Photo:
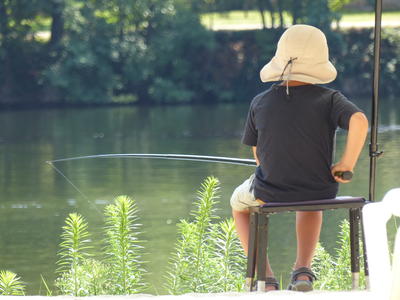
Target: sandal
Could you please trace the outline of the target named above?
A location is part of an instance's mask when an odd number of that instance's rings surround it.
[[[271,286],[275,288],[275,290],[279,290],[280,288],[280,286],[278,282],[275,277],[266,277],[265,284],[265,290],[267,287],[271,287]],[[257,281],[255,281],[253,286],[253,290],[257,290]]]
[[[276,289],[274,290],[279,290],[280,288],[279,284],[275,277],[267,277],[265,282],[265,286],[267,289],[267,286],[272,286]]]
[[[316,280],[316,276],[314,274],[311,270],[311,269],[304,267],[302,267],[298,269],[293,271],[291,275],[291,282],[288,287],[288,290],[299,291],[305,292],[314,290],[313,289],[313,281]],[[298,280],[297,278],[302,275],[304,275],[308,276],[309,280]]]

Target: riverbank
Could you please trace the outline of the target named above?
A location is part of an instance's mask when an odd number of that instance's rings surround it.
[[[251,299],[255,300],[268,298],[269,299],[306,299],[311,300],[315,299],[334,300],[339,299],[344,300],[349,299],[361,299],[365,300],[380,299],[384,300],[381,296],[367,291],[352,291],[338,292],[316,291],[306,293],[286,291],[276,291],[272,292],[268,292],[266,296],[265,293],[230,293],[208,294],[186,294],[177,296],[171,295],[166,295],[156,296],[144,294],[125,296],[103,296],[83,297],[61,296],[52,297],[42,296],[2,296],[0,299],[6,300],[10,299],[15,300],[49,300],[53,299],[60,300],[82,299],[89,298],[95,300],[126,300],[130,299],[135,300],[209,300],[232,300]]]

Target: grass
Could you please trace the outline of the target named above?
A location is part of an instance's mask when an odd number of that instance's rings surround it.
[[[347,13],[343,14],[343,16],[341,20],[343,22],[363,22],[374,21],[374,12],[363,12],[355,13],[351,12],[353,13]],[[393,11],[389,12],[384,12],[382,18],[383,21],[400,21],[400,11]]]
[[[201,15],[201,21],[206,27],[215,29],[223,27],[232,26],[236,24],[252,26],[261,26],[262,24],[260,13],[254,10],[252,11],[234,11],[223,13],[209,13]],[[353,23],[357,26],[357,23],[372,22],[374,21],[374,12],[347,12],[342,15],[341,23]],[[400,11],[392,11],[390,12],[384,12],[382,19],[383,21],[394,22],[400,20]],[[285,25],[290,25],[292,19],[290,14],[285,12],[284,15],[284,21]],[[269,12],[265,12],[266,26],[271,27],[271,20]],[[278,24],[279,21],[279,15],[275,13],[275,19]]]
[[[241,11],[231,11],[224,13],[206,13],[201,16],[201,20],[202,24],[209,28],[210,28],[211,23],[213,28],[217,28],[221,26],[224,26],[237,24],[260,25],[262,24],[260,13],[257,11],[247,11],[249,12]],[[291,23],[291,17],[288,13],[284,13],[284,18],[285,24]],[[267,26],[270,26],[271,24],[270,14],[265,12],[265,18]],[[278,21],[279,16],[276,13],[276,20]]]

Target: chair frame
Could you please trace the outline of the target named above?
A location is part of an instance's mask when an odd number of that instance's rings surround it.
[[[339,197],[335,199],[313,200],[315,201],[268,203],[262,206],[249,208],[250,215],[249,226],[249,243],[247,263],[246,284],[246,288],[249,292],[255,290],[254,282],[256,266],[258,270],[265,270],[268,244],[268,236],[269,216],[276,213],[296,211],[320,211],[338,209],[349,209],[350,237],[351,257],[352,289],[359,289],[359,278],[360,266],[359,262],[360,256],[360,244],[359,246],[361,219],[361,210],[363,206],[370,202],[360,197]],[[266,276],[265,272],[257,272],[257,291],[265,291],[265,286]],[[364,255],[364,269],[367,276],[368,274],[368,268],[364,237],[362,236]]]

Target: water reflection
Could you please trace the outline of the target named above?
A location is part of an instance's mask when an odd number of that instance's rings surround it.
[[[78,211],[87,218],[95,243],[101,244],[103,220],[100,212],[116,195],[127,194],[137,200],[144,229],[142,238],[148,241],[146,245],[149,270],[155,273],[150,279],[152,284],[159,285],[166,267],[169,253],[173,247],[176,231],[175,224],[182,218],[188,218],[200,182],[208,175],[217,176],[221,182],[221,196],[218,214],[222,217],[230,216],[229,199],[231,191],[252,172],[253,168],[222,164],[181,161],[141,159],[99,159],[64,162],[56,165],[89,197],[85,199],[44,161],[66,157],[108,153],[178,153],[248,158],[252,156],[249,147],[240,144],[240,137],[249,105],[228,105],[216,106],[136,107],[76,110],[6,111],[0,112],[0,268],[16,271],[29,285],[28,294],[38,294],[41,273],[49,282],[53,281],[60,233],[65,217],[71,212]],[[387,100],[381,107],[379,142],[385,150],[384,158],[378,161],[377,198],[381,198],[388,189],[399,186],[400,164],[398,157],[400,153],[400,108],[395,102]],[[271,235],[271,251],[272,263],[278,274],[289,270],[294,258],[295,239],[293,214],[273,216]],[[353,184],[341,186],[341,194],[368,196],[368,177],[369,159],[366,145],[358,165]],[[345,212],[327,212],[321,241],[331,249],[335,247],[337,225],[345,216]],[[343,151],[345,134],[339,131],[337,152]],[[358,103],[368,114],[370,110],[368,100]]]

